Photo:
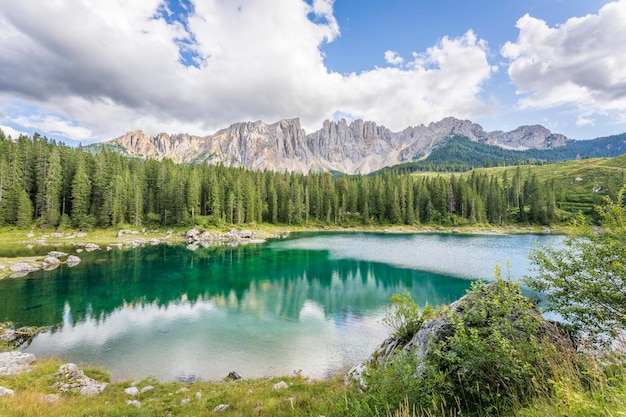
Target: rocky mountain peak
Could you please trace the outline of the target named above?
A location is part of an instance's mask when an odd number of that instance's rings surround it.
[[[471,121],[448,117],[436,122],[407,128],[399,132],[394,132],[371,121],[355,120],[349,123],[344,118],[337,121],[325,120],[319,130],[308,134],[302,128],[299,118],[286,119],[270,124],[261,121],[236,123],[211,135],[202,137],[185,134],[169,135],[164,132],[151,137],[139,130],[127,133],[111,142],[125,149],[129,155],[159,159],[168,158],[178,162],[192,162],[205,161],[232,166],[240,166],[252,169],[268,169],[282,171],[308,172],[312,170],[334,170],[347,173],[368,173],[387,166],[426,157],[439,142],[455,136],[465,136],[471,140],[519,150],[534,148],[542,149],[563,146],[567,141],[566,136],[554,134],[542,126],[522,126],[510,132],[495,131],[487,132],[479,125]]]

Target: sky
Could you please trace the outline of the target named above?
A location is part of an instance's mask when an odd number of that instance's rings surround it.
[[[438,121],[449,116],[480,123],[486,130],[512,130],[519,126],[539,124],[574,139],[587,139],[626,132],[626,0],[614,1],[590,0],[439,0],[435,1],[391,0],[1,0],[0,15],[0,128],[9,135],[36,133],[74,145],[110,140],[130,131],[184,133],[205,136],[238,122],[262,120],[267,123],[298,117],[307,133],[320,129],[325,119],[371,120],[394,131]]]

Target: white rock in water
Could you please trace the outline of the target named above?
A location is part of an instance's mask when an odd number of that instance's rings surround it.
[[[97,244],[91,243],[89,243],[85,245],[85,250],[88,251],[94,251],[100,249],[100,248]]]
[[[49,258],[50,257],[53,257],[58,258],[67,256],[68,254],[64,252],[56,251],[52,251],[48,253]]]
[[[55,265],[60,263],[60,261],[57,257],[49,256],[43,260],[44,266],[51,265]]]
[[[31,266],[25,263],[16,263],[10,266],[10,270],[13,272],[27,272],[31,271]]]
[[[66,262],[68,266],[72,267],[79,264],[81,261],[82,260],[78,257],[73,255],[71,255],[67,258]]]

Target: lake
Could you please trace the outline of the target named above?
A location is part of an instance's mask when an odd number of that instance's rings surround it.
[[[159,245],[133,249],[81,253],[82,263],[72,268],[63,265],[54,271],[31,273],[26,278],[0,281],[0,319],[21,325],[52,326],[52,330],[38,335],[25,350],[38,356],[55,355],[66,361],[101,365],[110,371],[114,380],[139,379],[151,376],[164,380],[222,379],[231,371],[237,371],[246,378],[289,374],[296,370],[317,379],[331,376],[366,358],[389,333],[381,322],[391,294],[409,292],[420,306],[449,303],[461,297],[474,279],[493,280],[494,265],[510,262],[512,279],[528,274],[527,252],[538,243],[560,244],[562,237],[548,235],[478,236],[439,234],[404,235],[365,233],[301,234],[257,245],[219,246],[190,251],[183,246]]]

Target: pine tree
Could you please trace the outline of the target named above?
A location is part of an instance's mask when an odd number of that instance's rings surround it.
[[[89,211],[91,192],[92,187],[87,170],[85,166],[85,161],[83,153],[79,152],[77,160],[76,170],[72,182],[72,207],[71,218],[73,226],[79,228],[87,226],[90,226],[89,221],[87,218]]]

